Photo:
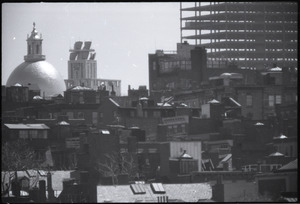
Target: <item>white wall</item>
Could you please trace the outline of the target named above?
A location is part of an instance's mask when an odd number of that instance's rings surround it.
[[[182,155],[185,149],[187,154],[193,157],[193,159],[197,159],[198,161],[198,168],[200,172],[201,170],[201,163],[202,159],[201,150],[201,142],[199,141],[188,142],[182,141],[172,141],[174,142],[170,142],[170,157],[172,158],[176,158]]]

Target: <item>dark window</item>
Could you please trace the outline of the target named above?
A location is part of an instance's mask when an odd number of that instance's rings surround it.
[[[31,45],[28,45],[28,54],[31,54]]]

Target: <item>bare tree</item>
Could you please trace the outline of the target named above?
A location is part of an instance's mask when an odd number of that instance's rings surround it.
[[[137,158],[133,157],[137,155],[135,155],[131,153],[125,153],[121,154],[121,169],[122,169],[121,173],[126,174],[128,174],[129,180],[134,180],[134,179],[136,176],[138,171]]]
[[[2,168],[2,176],[1,181],[2,189],[3,191],[11,186],[11,182],[13,178],[17,179],[17,171],[26,170],[39,167],[39,161],[35,158],[35,154],[34,150],[31,149],[26,141],[22,140],[18,140],[14,141],[2,143],[2,155],[1,153],[2,161],[1,160]]]
[[[96,170],[102,174],[104,176],[111,176],[112,178],[112,183],[113,185],[118,184],[118,175],[127,174],[128,174],[129,180],[131,180],[135,177],[137,170],[136,160],[134,158],[132,154],[127,153],[123,153],[113,152],[115,153],[105,154],[104,157],[104,161],[98,161],[96,164]]]

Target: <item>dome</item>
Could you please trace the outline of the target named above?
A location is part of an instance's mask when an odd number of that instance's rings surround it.
[[[49,63],[45,61],[38,61],[34,62],[24,62],[14,69],[14,70],[9,77],[7,81],[6,86],[13,86],[17,83],[24,85],[22,86],[26,86],[29,84],[37,84],[41,91],[41,95],[45,94],[45,96],[50,96],[56,94],[62,94],[66,90],[64,81],[56,69]]]

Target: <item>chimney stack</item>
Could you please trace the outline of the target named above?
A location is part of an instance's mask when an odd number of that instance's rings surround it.
[[[40,180],[39,183],[39,202],[43,203],[46,202],[46,181],[44,180]]]
[[[52,176],[50,172],[48,172],[47,175],[47,180],[48,190],[47,188],[48,192],[48,199],[49,201],[53,201],[54,197],[54,192],[52,186]]]

